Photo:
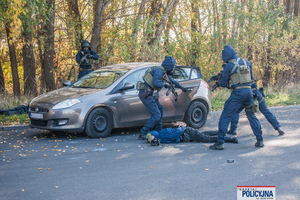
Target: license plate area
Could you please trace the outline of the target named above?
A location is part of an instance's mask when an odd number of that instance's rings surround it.
[[[43,119],[43,114],[39,113],[30,113],[30,118],[37,119]]]

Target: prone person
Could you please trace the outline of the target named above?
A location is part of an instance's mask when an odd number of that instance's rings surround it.
[[[199,142],[208,143],[217,142],[217,132],[215,131],[199,131],[195,129],[190,127],[186,127],[186,123],[182,123],[180,124],[179,124],[178,128],[167,128],[163,129],[160,131],[151,131],[147,134],[146,138],[149,143],[153,146],[157,146],[161,143],[169,143],[190,142]],[[226,135],[224,139],[226,143],[227,142],[234,143],[238,143],[238,139],[235,137],[227,137]]]

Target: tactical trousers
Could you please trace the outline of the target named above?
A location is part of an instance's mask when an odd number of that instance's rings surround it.
[[[265,101],[261,95],[262,94],[258,91],[260,90],[254,90],[253,93],[256,94],[257,94],[257,99],[259,103],[259,111],[264,115],[268,122],[272,125],[274,129],[276,129],[281,126],[280,125],[278,121],[271,111],[268,108]],[[242,105],[239,110],[234,115],[231,120],[231,126],[230,130],[236,130],[237,128],[238,123],[239,119],[239,114],[244,108]]]
[[[141,130],[142,133],[146,134],[151,131],[153,130],[158,131],[158,132],[162,130],[162,122],[163,110],[163,106],[159,103],[158,99],[155,98],[154,99],[152,91],[148,96],[143,95],[145,91],[146,90],[140,90],[139,95],[139,97],[142,102],[151,115],[150,119],[148,120]]]
[[[232,118],[238,111],[242,106],[244,107],[249,105],[252,103],[253,99],[252,94],[252,89],[243,88],[242,89],[238,89],[233,91],[228,99],[225,103],[224,108],[219,121],[218,130],[218,137],[217,142],[222,144],[225,142],[224,139],[225,135],[226,135],[229,124]],[[256,117],[255,114],[250,111],[246,111],[246,114],[253,132],[256,137],[257,140],[263,140],[261,126],[259,121]]]

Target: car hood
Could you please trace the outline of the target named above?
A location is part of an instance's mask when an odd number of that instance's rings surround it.
[[[47,103],[55,105],[56,104],[62,101],[69,99],[78,98],[82,96],[88,95],[102,90],[102,89],[81,88],[71,88],[65,87],[67,88],[63,88],[49,92],[39,96],[32,101],[34,102],[43,103]]]

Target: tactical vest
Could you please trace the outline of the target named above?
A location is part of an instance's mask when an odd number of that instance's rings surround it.
[[[234,85],[240,83],[238,84],[250,83],[252,82],[251,75],[251,71],[249,66],[247,66],[246,62],[243,58],[244,64],[245,65],[242,65],[238,64],[238,63],[240,59],[239,57],[236,62],[234,59],[233,59],[229,61],[235,64],[231,71],[230,76],[229,82],[229,86],[230,88]],[[233,74],[236,68],[237,69],[237,73]]]
[[[143,75],[143,80],[151,87],[155,90],[159,90],[158,91],[162,89],[160,88],[155,88],[153,85],[153,77],[151,73],[149,73],[153,70],[151,69],[158,68],[162,69],[163,73],[163,75],[166,71],[164,67],[162,66],[154,66],[150,68],[146,71],[144,77]]]

